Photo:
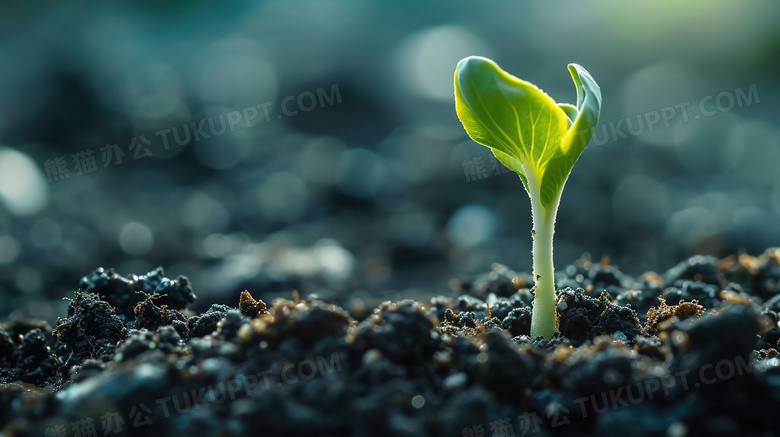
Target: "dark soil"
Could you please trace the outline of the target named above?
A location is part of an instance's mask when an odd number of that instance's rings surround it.
[[[237,289],[234,307],[215,305],[198,315],[186,309],[196,298],[188,278],[167,279],[160,268],[142,276],[123,277],[101,268],[84,277],[66,312],[53,327],[42,321],[11,320],[0,327],[0,426],[6,436],[96,436],[107,435],[192,436],[293,435],[435,436],[606,435],[663,436],[778,435],[776,412],[780,410],[780,293],[780,250],[773,249],[758,257],[743,255],[722,259],[696,256],[662,274],[648,273],[633,279],[605,261],[596,264],[585,258],[559,270],[558,330],[551,341],[529,338],[533,279],[499,265],[470,282],[452,281],[452,290],[427,302],[386,302],[371,311],[345,310],[344,302],[325,302],[316,297],[277,299],[268,305]]]

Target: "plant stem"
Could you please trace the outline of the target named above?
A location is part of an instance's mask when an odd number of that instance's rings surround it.
[[[539,201],[540,197],[537,184],[528,177],[529,189],[536,192],[531,197],[533,221],[533,229],[532,233],[533,243],[533,273],[535,284],[535,296],[533,304],[532,320],[530,333],[532,338],[540,336],[550,340],[555,330],[556,324],[555,292],[553,254],[553,241],[554,227],[560,194],[554,203],[548,208],[543,207]]]

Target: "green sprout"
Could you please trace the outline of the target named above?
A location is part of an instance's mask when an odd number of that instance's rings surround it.
[[[577,64],[569,64],[568,68],[577,89],[577,105],[559,104],[534,85],[510,75],[489,59],[471,56],[462,60],[457,65],[454,77],[456,112],[468,135],[475,141],[490,148],[497,159],[504,165],[518,174],[531,200],[533,223],[533,275],[535,279],[535,296],[532,315],[531,336],[551,339],[556,325],[553,253],[553,237],[556,215],[564,185],[577,159],[591,138],[599,116],[601,104],[600,88],[586,70]]]

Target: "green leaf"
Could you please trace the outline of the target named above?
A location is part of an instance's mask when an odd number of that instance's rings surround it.
[[[468,57],[458,63],[454,76],[455,88],[456,112],[469,136],[475,141],[491,148],[498,160],[519,175],[531,196],[539,196],[543,207],[548,208],[556,202],[574,164],[591,137],[599,116],[601,101],[600,89],[586,70],[579,65],[570,64],[569,69],[577,89],[577,105],[559,104],[534,85],[508,74],[492,61],[481,57]],[[539,193],[530,193],[528,181],[529,177],[538,182]]]
[[[549,205],[557,199],[576,161],[590,140],[597,124],[601,105],[601,94],[600,89],[588,72],[582,67],[576,64],[570,64],[568,68],[577,89],[577,104],[575,109],[577,113],[571,126],[560,142],[561,153],[551,159],[541,179],[540,189],[541,201],[543,205]]]

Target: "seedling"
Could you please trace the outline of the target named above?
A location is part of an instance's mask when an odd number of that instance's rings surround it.
[[[586,70],[577,64],[569,64],[568,68],[577,89],[577,105],[559,104],[534,85],[508,74],[492,61],[481,57],[468,57],[458,63],[454,76],[456,112],[466,131],[473,140],[490,148],[497,159],[504,165],[518,174],[531,200],[533,223],[533,273],[535,280],[535,296],[532,315],[531,336],[550,339],[554,333],[556,322],[553,253],[553,237],[556,215],[564,185],[577,159],[591,138],[599,116],[601,104],[600,88]]]

